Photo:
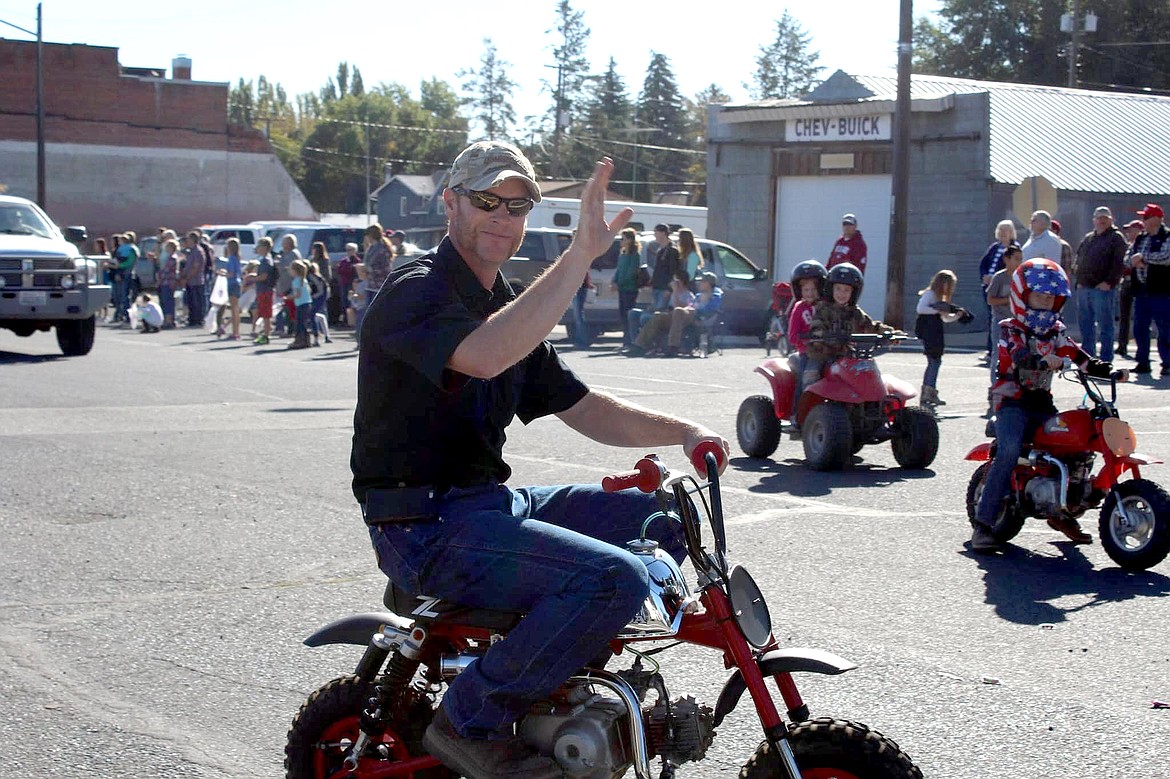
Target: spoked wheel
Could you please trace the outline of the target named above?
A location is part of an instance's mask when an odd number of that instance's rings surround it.
[[[1015,537],[1022,529],[1026,518],[1013,501],[1008,496],[1002,503],[991,530],[992,536],[1001,543],[1005,543]],[[982,494],[987,474],[991,466],[991,462],[986,462],[979,466],[973,474],[968,485],[966,504],[969,521],[974,527],[977,507]]]
[[[922,773],[894,741],[858,723],[829,718],[820,718],[796,724],[791,730],[789,740],[803,779],[922,779]],[[786,776],[779,756],[765,740],[739,774],[740,779],[770,779]]]
[[[780,423],[775,414],[772,398],[762,395],[756,395],[748,398],[742,403],[738,412],[736,429],[739,446],[749,457],[766,458],[773,454],[778,446],[781,434]]]
[[[287,779],[325,779],[345,769],[344,760],[359,734],[361,712],[373,692],[373,686],[354,676],[344,676],[330,682],[312,694],[295,717],[287,737],[285,765]],[[425,698],[414,696],[383,731],[374,738],[364,752],[355,772],[345,775],[359,778],[395,764],[425,758],[425,762],[415,770],[402,774],[413,779],[444,779],[455,776],[449,770],[426,757],[420,742],[433,713]]]
[[[1111,559],[1124,569],[1134,571],[1147,569],[1161,562],[1170,552],[1170,494],[1154,483],[1143,478],[1119,483],[1114,491],[1109,494],[1102,508],[1099,521],[1099,530],[1102,546]],[[1120,506],[1117,498],[1120,494]]]

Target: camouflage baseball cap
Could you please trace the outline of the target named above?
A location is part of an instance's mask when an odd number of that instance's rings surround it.
[[[448,187],[452,188],[459,187],[476,191],[487,190],[511,178],[518,178],[524,183],[534,201],[540,202],[541,194],[533,166],[520,150],[511,144],[499,141],[482,141],[472,144],[459,154],[450,170]]]

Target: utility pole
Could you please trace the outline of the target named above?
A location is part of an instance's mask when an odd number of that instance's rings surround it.
[[[913,0],[900,0],[900,14],[897,75],[897,96],[894,120],[894,136],[892,201],[887,269],[887,288],[884,321],[896,327],[902,327],[904,322],[903,309],[908,223],[909,166],[910,138]]]
[[[1082,28],[1079,16],[1079,0],[1072,0],[1072,12],[1068,14],[1063,14],[1060,21],[1061,31],[1071,33],[1071,39],[1068,51],[1068,87],[1073,88],[1077,87],[1077,68],[1080,32],[1096,32],[1098,18],[1095,14],[1089,13],[1085,15]]]
[[[0,23],[30,35],[34,35],[36,39],[35,110],[37,201],[37,203],[42,209],[46,209],[45,140],[44,135],[45,116],[43,78],[42,5],[38,2],[36,31],[32,31],[0,19]]]
[[[557,84],[554,95],[554,128],[552,148],[551,173],[552,178],[557,179],[561,177],[561,164],[560,151],[563,131],[567,124],[567,109],[564,103],[564,70],[562,62],[555,65],[545,66],[557,69]]]
[[[371,214],[372,209],[371,202],[371,152],[370,127],[367,115],[364,122],[366,155],[365,153],[365,187],[366,195],[365,200],[367,220],[367,227],[372,223]]]
[[[46,200],[45,132],[44,127],[45,114],[44,99],[42,14],[42,4],[38,3],[37,8],[37,18],[36,35],[37,41],[36,64],[36,123],[37,189],[37,203],[43,209],[47,209]]]

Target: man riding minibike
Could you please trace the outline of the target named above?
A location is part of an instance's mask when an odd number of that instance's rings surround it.
[[[1012,275],[1010,294],[1011,318],[1000,321],[995,381],[992,387],[996,449],[976,511],[970,548],[977,553],[993,553],[1000,547],[991,530],[1000,505],[1008,493],[1009,481],[1024,444],[1044,422],[1057,414],[1051,392],[1053,374],[1069,359],[1090,377],[1109,378],[1113,365],[1092,357],[1067,335],[1059,313],[1071,293],[1068,278],[1058,263],[1047,259],[1032,259],[1021,264]],[[1048,524],[1078,544],[1091,543],[1091,536],[1082,530],[1075,518],[1048,519]]]

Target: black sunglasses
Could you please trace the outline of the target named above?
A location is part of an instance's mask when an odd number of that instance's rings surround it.
[[[497,195],[487,192],[468,190],[461,187],[456,187],[451,190],[459,195],[467,196],[472,206],[486,212],[495,211],[502,203],[510,216],[519,217],[525,216],[535,207],[535,201],[530,198],[503,198]]]

